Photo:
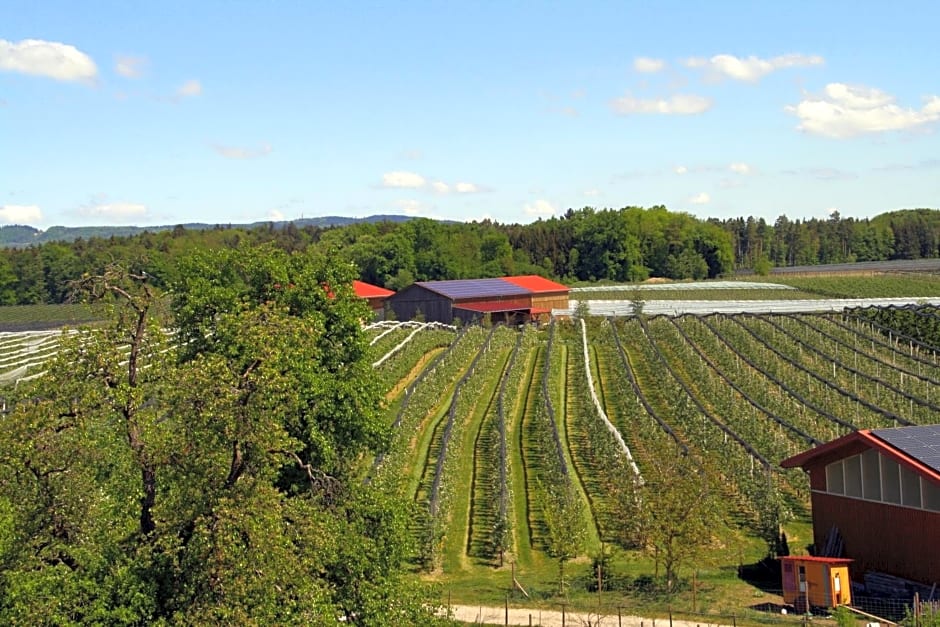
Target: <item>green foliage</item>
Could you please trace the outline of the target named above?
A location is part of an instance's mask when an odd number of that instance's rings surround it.
[[[920,610],[916,614],[911,607],[905,607],[905,616],[900,623],[906,627],[940,627],[940,609],[935,602],[922,603]],[[835,609],[849,611],[841,607]],[[834,610],[833,615],[837,614]],[[842,622],[839,626],[842,627]]]
[[[756,260],[755,260],[753,268],[755,273],[760,276],[768,276],[772,267],[772,263],[766,255],[762,255]]]
[[[698,464],[687,456],[665,452],[651,460],[644,475],[645,483],[636,490],[635,518],[627,525],[626,530],[657,563],[663,565],[667,590],[673,590],[677,582],[680,569],[689,565],[706,553],[711,543],[714,531],[718,525],[721,508],[714,483]]]
[[[348,290],[349,269],[308,256],[256,248],[199,255],[185,264],[173,289],[181,328],[172,336],[153,320],[154,304],[161,298],[146,276],[113,268],[82,283],[92,295],[110,294],[119,302],[111,324],[62,339],[60,352],[43,378],[20,386],[22,397],[0,431],[0,618],[5,624],[320,624],[342,618],[359,625],[387,624],[392,614],[409,624],[433,623],[424,588],[402,579],[410,511],[407,504],[360,483],[352,471],[359,456],[382,450],[388,431],[378,418],[380,402],[359,321],[365,305]]]
[[[838,606],[832,610],[832,616],[835,620],[838,626],[839,627],[854,627],[857,623],[857,617],[846,606]]]

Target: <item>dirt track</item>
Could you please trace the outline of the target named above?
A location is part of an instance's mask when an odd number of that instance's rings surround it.
[[[509,608],[507,624],[505,607],[469,606],[451,605],[451,618],[468,623],[499,625],[540,625],[544,627],[584,627],[670,627],[669,619],[652,619],[623,615],[619,617],[616,613],[610,614],[582,613],[566,611],[563,622],[562,612],[557,610],[545,610],[518,608]],[[702,627],[718,625],[717,623],[709,623],[672,620],[672,627]]]

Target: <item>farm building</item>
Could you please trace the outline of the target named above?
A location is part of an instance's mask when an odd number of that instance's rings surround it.
[[[550,314],[552,309],[567,309],[569,305],[569,288],[563,285],[535,275],[517,276],[507,277],[503,279],[531,291],[531,305],[533,313],[544,314]]]
[[[817,554],[833,553],[853,560],[853,577],[860,578],[867,571],[875,571],[929,584],[940,581],[940,425],[931,425],[857,431],[787,459],[780,464],[786,468],[800,467],[808,472],[812,496],[814,542]],[[832,529],[838,530],[841,540],[834,543],[829,539]]]
[[[568,308],[568,287],[537,276],[520,276],[515,277],[418,282],[390,297],[388,301],[399,320],[412,319],[420,312],[427,321],[450,323],[456,318],[464,322],[479,320],[488,314],[493,322],[517,323],[540,319],[549,316],[553,307]]]
[[[384,315],[384,308],[386,300],[396,292],[357,280],[353,280],[353,288],[357,296],[367,300],[376,317],[381,319]]]

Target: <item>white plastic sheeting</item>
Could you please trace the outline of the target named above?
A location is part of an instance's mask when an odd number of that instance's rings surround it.
[[[583,355],[585,371],[587,376],[588,387],[597,413],[620,446],[621,450],[627,459],[636,478],[639,483],[643,484],[643,478],[630,450],[619,431],[611,422],[597,396],[595,388],[590,364],[585,321],[580,319]]]
[[[637,291],[673,291],[706,290],[794,290],[792,286],[775,283],[744,281],[700,281],[696,282],[668,283],[644,284],[629,284],[603,285],[580,287],[573,287],[569,290],[571,294],[612,291],[630,292]]]
[[[753,314],[838,312],[846,308],[899,306],[925,304],[940,305],[940,297],[934,298],[875,298],[800,300],[749,300],[739,301],[717,300],[648,300],[643,302],[643,314],[648,315],[660,315],[677,316],[686,314],[701,315],[716,313],[730,314],[749,313]],[[598,316],[632,316],[634,312],[634,305],[628,300],[586,300],[590,314]],[[552,316],[571,316],[580,301],[571,301],[569,309],[552,309]]]

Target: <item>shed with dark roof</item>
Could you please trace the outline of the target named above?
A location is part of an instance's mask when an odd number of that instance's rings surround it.
[[[399,320],[413,319],[420,313],[425,320],[451,323],[455,317],[467,323],[488,316],[495,322],[521,322],[528,321],[550,312],[551,308],[533,301],[541,294],[552,296],[563,290],[565,294],[564,302],[567,308],[567,287],[535,276],[539,281],[535,281],[530,277],[496,278],[452,280],[418,282],[399,292],[388,300]]]
[[[841,536],[842,556],[854,559],[853,576],[861,576],[867,571],[878,571],[929,584],[940,581],[940,424],[870,430],[859,430],[785,460],[780,464],[786,468],[800,467],[809,473],[813,514],[814,543],[818,554],[824,553],[831,530],[837,529]]]

